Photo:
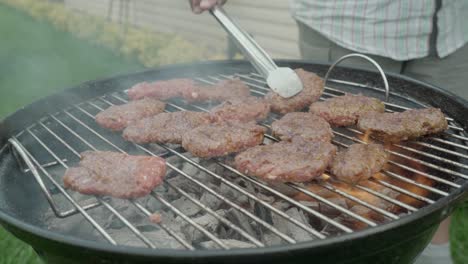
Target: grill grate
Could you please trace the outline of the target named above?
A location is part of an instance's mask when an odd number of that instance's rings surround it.
[[[141,145],[125,142],[120,136],[101,129],[94,122],[94,115],[108,106],[127,102],[125,92],[117,92],[80,103],[62,111],[43,118],[14,137],[10,141],[20,153],[30,158],[33,164],[28,164],[32,171],[25,169],[24,173],[33,173],[44,192],[57,218],[66,218],[81,214],[105,240],[114,245],[119,244],[106,226],[96,220],[92,210],[103,207],[117,218],[148,248],[159,248],[157,244],[133,223],[129,216],[122,213],[112,205],[113,198],[96,197],[92,202],[80,202],[76,193],[63,189],[61,180],[64,170],[78,161],[80,152],[86,150],[111,150],[125,153],[161,156],[167,159],[167,166],[172,172],[189,181],[196,187],[220,200],[226,205],[254,223],[262,230],[272,233],[284,243],[294,244],[300,242],[290,234],[280,230],[253,208],[247,208],[231,197],[216,191],[199,179],[172,163],[171,158],[176,158],[204,173],[233,190],[236,194],[246,196],[257,208],[278,216],[311,235],[315,239],[325,239],[330,236],[359,231],[341,218],[333,218],[314,207],[294,199],[262,181],[243,174],[233,168],[222,158],[211,162],[249,185],[243,186],[225,177],[197,159],[187,155],[179,146],[161,144]],[[452,190],[460,188],[468,177],[467,166],[459,159],[468,159],[466,144],[468,140],[464,131],[454,120],[448,117],[449,130],[440,136],[403,144],[395,144],[389,151],[394,158],[389,162],[392,166],[382,171],[384,178],[371,178],[372,182],[379,186],[388,188],[419,203],[412,203],[407,200],[399,200],[360,184],[354,187],[373,197],[387,202],[400,209],[398,213],[380,208],[355,195],[343,186],[328,182],[319,183],[320,187],[373,211],[387,222],[397,220],[450,194]],[[215,218],[224,226],[255,247],[269,246],[263,241],[262,234],[254,234],[238,223],[212,209],[198,198],[192,196],[190,192],[172,183],[166,177],[164,187],[171,189],[200,208],[203,212]],[[193,217],[174,205],[174,201],[157,191],[153,191],[150,196],[204,236],[204,240],[212,241],[218,248],[229,249],[234,247],[221,238],[218,233],[195,222]],[[321,203],[326,206],[367,227],[374,227],[382,223],[373,218],[357,214],[341,204],[311,191],[301,184],[287,183],[287,187]],[[325,228],[319,229],[288,215],[285,211],[258,197],[259,190],[298,209],[311,218],[335,229],[333,235]],[[253,73],[245,74],[207,76],[195,80],[209,84],[225,79],[239,77],[250,87],[253,95],[262,96],[269,91],[260,75]],[[362,139],[363,133],[352,128],[334,129],[334,144],[346,148],[352,143],[365,143]],[[197,246],[164,221],[155,225],[171,236],[185,249],[196,250]],[[211,105],[190,105],[182,101],[172,101],[168,103],[168,111],[182,111],[187,110],[208,111]],[[367,94],[383,94],[381,89],[351,82],[330,79],[329,83],[349,86]],[[137,199],[127,201],[147,217],[153,212]],[[342,95],[342,90],[327,86],[321,100]],[[400,111],[410,108],[399,104],[386,102],[387,112]],[[74,208],[64,210],[58,201],[58,196],[64,196]],[[391,98],[408,101],[413,104],[423,105],[414,100],[390,92]],[[261,124],[268,128],[270,123],[279,117],[271,115],[268,122]],[[266,140],[277,141],[272,135],[266,134]],[[418,175],[416,179],[407,175]],[[407,185],[403,187],[395,182]]]

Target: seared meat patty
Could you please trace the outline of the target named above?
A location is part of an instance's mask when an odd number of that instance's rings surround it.
[[[166,170],[165,160],[159,157],[143,156],[133,156],[119,153],[104,151],[86,151],[81,154],[81,160],[78,167],[68,168],[63,178],[64,186],[84,194],[95,195],[107,195],[119,198],[135,198],[144,196],[148,194],[163,181]]]
[[[195,87],[194,91],[188,96],[184,96],[185,99],[190,102],[213,101],[223,101],[233,99],[244,98],[250,96],[250,90],[248,86],[243,83],[240,79],[236,78],[237,79],[219,81],[219,82],[213,85],[207,86],[199,86]]]
[[[173,98],[182,98],[190,102],[201,101],[221,101],[236,98],[246,97],[250,95],[250,90],[241,80],[237,79],[220,81],[214,85],[197,85],[192,79],[173,79],[169,80],[152,82],[152,83],[145,82],[137,84],[128,90],[128,95],[133,101],[145,97],[150,97],[162,100]]]
[[[321,117],[311,113],[301,112],[294,112],[287,114],[280,119],[272,123],[272,131],[274,136],[278,137],[282,140],[286,141],[290,141],[296,137],[300,137],[306,140],[316,141],[317,140],[330,142],[333,136],[333,133],[329,124]]]
[[[139,83],[130,88],[127,93],[130,99],[137,100],[146,97],[150,97],[162,100],[178,97],[182,97],[191,93],[196,85],[194,81],[190,79],[180,78],[182,79],[174,79],[166,80],[151,82],[152,83],[145,82]]]
[[[354,184],[360,181],[368,179],[381,170],[387,161],[389,155],[385,150],[383,146],[379,144],[353,144],[347,149],[338,153],[334,159],[331,168],[331,172],[338,179],[348,183]]]
[[[95,119],[98,124],[103,127],[114,131],[118,131],[122,130],[126,127],[132,123],[141,119],[155,115],[163,112],[165,107],[165,103],[155,99],[147,98],[142,99],[134,101],[121,105],[117,105],[111,106],[105,110],[101,112],[96,115]]]
[[[314,73],[306,71],[302,69],[296,69],[295,71],[301,80],[303,85],[303,90],[296,95],[290,98],[283,98],[278,94],[272,91],[268,93],[265,97],[267,101],[271,104],[271,111],[276,113],[283,114],[290,112],[294,112],[299,111],[307,107],[312,103],[318,100],[323,92],[324,86],[323,80],[318,76]]]
[[[448,125],[444,115],[438,108],[427,108],[425,109],[415,109],[409,110],[399,113],[379,113],[373,112],[362,115],[359,119],[357,126],[362,131],[369,132],[371,136],[382,140],[386,142],[397,142],[420,137],[426,135],[438,133],[442,132],[448,128]]]
[[[267,118],[270,111],[270,106],[265,100],[261,98],[251,97],[247,97],[241,99],[241,98],[229,100],[216,107],[211,110],[212,116],[215,121],[237,121],[242,122],[257,121],[261,121]]]
[[[239,154],[235,158],[235,165],[237,169],[243,173],[259,177],[268,181],[287,182],[306,182],[314,179],[320,177],[331,162],[336,152],[336,147],[328,142],[318,141],[314,142],[295,139],[293,142],[281,142],[268,145],[257,146],[249,149]]]
[[[371,112],[378,112],[383,113],[385,110],[385,105],[379,99],[358,95],[353,95],[347,94],[347,95],[335,97],[322,102],[315,102],[310,107],[309,111],[322,117],[332,125],[339,126],[348,126],[356,124],[360,115]]]
[[[253,123],[224,123],[217,123],[200,126],[184,134],[182,138],[182,146],[188,151],[194,155],[200,157],[207,158],[223,156],[233,153],[239,152],[262,143],[266,129]]]
[[[201,125],[210,123],[210,115],[206,113],[186,111],[178,111],[180,112],[162,113],[155,116],[143,119],[136,122],[127,127],[123,132],[123,136],[126,140],[137,143],[149,143],[153,142],[181,144],[182,140],[182,135],[187,132]]]

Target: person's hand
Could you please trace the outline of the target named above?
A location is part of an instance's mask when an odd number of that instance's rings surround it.
[[[209,10],[215,6],[218,5],[222,5],[228,0],[189,0],[191,7],[192,11],[197,14],[199,14],[203,12],[204,11]]]

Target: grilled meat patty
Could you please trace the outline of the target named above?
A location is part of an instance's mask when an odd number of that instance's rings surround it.
[[[348,126],[356,124],[360,115],[371,112],[378,112],[383,113],[385,110],[385,105],[379,99],[358,95],[345,94],[347,95],[332,98],[322,102],[316,102],[311,105],[309,109],[312,113],[316,114],[322,117],[332,125],[337,126]]]
[[[371,136],[386,142],[397,142],[420,137],[426,135],[438,133],[442,132],[448,128],[448,125],[444,115],[438,108],[427,108],[425,109],[413,109],[398,113],[379,113],[373,112],[362,115],[359,119],[357,126],[362,131],[369,132]]]
[[[63,178],[64,186],[84,194],[95,195],[107,195],[119,198],[135,198],[144,196],[148,194],[163,181],[166,170],[165,160],[159,157],[143,156],[133,156],[119,153],[104,151],[86,151],[81,154],[81,160],[78,167],[68,168]]]
[[[219,123],[204,125],[198,127],[184,134],[182,138],[182,145],[184,148],[195,156],[206,158],[224,156],[233,153],[239,152],[262,143],[266,129],[253,123],[232,123],[222,122],[224,123]]]
[[[241,98],[229,100],[214,108],[210,111],[215,122],[216,121],[237,121],[242,122],[257,121],[261,121],[267,118],[270,111],[270,106],[263,98],[249,97],[245,98]]]
[[[387,161],[389,156],[382,145],[378,144],[353,144],[347,149],[339,152],[334,159],[330,169],[332,174],[338,179],[348,183],[354,184],[360,181],[368,179],[381,170]]]
[[[314,179],[320,177],[331,162],[336,152],[336,147],[328,142],[319,141],[313,142],[300,139],[294,139],[293,142],[281,142],[268,145],[257,146],[249,149],[239,154],[235,158],[235,165],[238,170],[244,173],[262,178],[268,181],[285,182],[306,182]]]
[[[122,130],[129,125],[141,119],[155,115],[163,112],[165,107],[165,103],[155,99],[147,98],[143,99],[129,102],[125,104],[111,106],[103,111],[96,115],[95,119],[98,124],[103,127],[114,131],[118,131]]]
[[[194,88],[196,86],[194,81],[190,79],[182,78],[180,79],[174,79],[166,80],[151,82],[152,83],[146,82],[139,83],[130,88],[127,93],[130,99],[137,100],[146,97],[150,97],[162,100],[170,99],[171,98],[189,96],[191,92]]]
[[[182,140],[182,135],[187,132],[201,125],[208,124],[210,123],[210,115],[206,113],[187,111],[177,111],[179,112],[163,113],[147,118],[145,118],[134,123],[127,127],[123,132],[123,137],[128,141],[139,143],[149,143],[153,142],[181,144]]]
[[[197,85],[192,79],[185,79],[175,79],[160,81],[149,83],[148,82],[138,83],[128,90],[128,96],[133,100],[140,99],[146,97],[150,97],[162,100],[173,98],[182,98],[190,102],[209,101],[221,101],[236,98],[246,97],[250,95],[250,90],[241,80],[237,79],[221,81],[213,85]]]
[[[306,140],[316,141],[317,140],[330,142],[333,136],[333,133],[329,124],[321,117],[311,113],[301,112],[293,112],[285,115],[280,119],[272,123],[272,131],[274,136],[278,137],[282,140],[286,141],[290,141],[296,137],[300,137]]]
[[[250,96],[250,90],[248,86],[243,83],[240,79],[236,78],[235,79],[223,80],[213,85],[207,86],[199,86],[195,87],[194,91],[188,96],[184,97],[187,101],[191,102],[212,101],[223,101],[233,99],[244,98]]]
[[[324,86],[323,80],[318,76],[314,73],[306,71],[302,69],[296,69],[295,71],[301,80],[303,85],[303,90],[296,95],[290,98],[283,98],[278,94],[272,91],[267,94],[265,98],[271,105],[271,111],[276,113],[283,114],[290,112],[294,112],[299,111],[307,107],[312,103],[318,100],[323,92]]]

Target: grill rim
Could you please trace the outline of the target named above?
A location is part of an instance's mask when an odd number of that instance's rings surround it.
[[[263,248],[241,249],[236,248],[228,250],[229,256],[240,257],[256,256],[264,254],[281,253],[286,253],[299,250],[316,249],[329,246],[340,242],[363,239],[369,236],[389,231],[403,226],[434,213],[441,213],[434,222],[439,221],[447,215],[456,202],[460,201],[468,187],[468,180],[462,186],[445,197],[440,198],[433,204],[428,205],[409,215],[401,217],[398,221],[393,221],[360,231],[349,234],[342,234],[336,237],[332,237],[322,240],[316,240],[284,245],[271,246]],[[7,229],[17,228],[22,232],[26,231],[36,236],[59,243],[92,250],[136,256],[159,257],[198,258],[227,256],[226,251],[211,249],[203,249],[194,251],[171,249],[154,249],[107,244],[83,239],[50,231],[16,218],[1,210],[0,211],[0,221],[7,225]],[[251,65],[245,60],[225,60],[223,61],[213,61],[165,66],[136,72],[123,74],[85,82],[35,101],[11,114],[0,122],[1,149],[3,150],[9,137],[19,130],[25,129],[25,126],[18,128],[18,124],[13,119],[22,112],[30,114],[32,109],[39,107],[43,108],[45,103],[53,101],[68,94],[81,94],[86,84],[89,91],[92,89],[88,86],[102,82],[118,81],[119,79],[134,78],[138,75],[146,76],[152,74],[160,75],[164,71],[172,72],[187,73],[186,69],[218,67],[234,67],[239,66],[244,69]],[[455,101],[463,106],[468,106],[468,102],[454,94],[439,87],[398,74],[386,73],[389,77],[424,86]],[[329,63],[318,63],[313,61],[295,60],[275,60],[280,66],[313,66],[326,67],[332,65]],[[376,71],[368,70],[355,67],[340,67],[339,68],[362,71],[377,74]],[[458,123],[466,130],[468,124]],[[117,90],[117,88],[106,89],[106,92]],[[97,94],[101,94],[102,89],[97,89]],[[86,100],[94,95],[88,94],[89,98],[80,98]],[[42,117],[42,111],[38,115]],[[60,106],[53,106],[60,109]]]

